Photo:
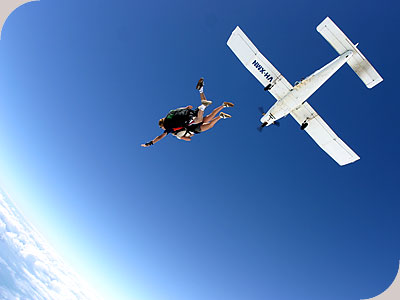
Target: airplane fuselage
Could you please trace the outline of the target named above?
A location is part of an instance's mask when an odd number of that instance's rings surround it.
[[[301,105],[336,72],[345,63],[350,59],[353,53],[350,49],[338,57],[300,82],[294,86],[288,94],[280,100],[276,102],[264,116],[259,120],[266,126],[273,124],[274,122],[287,115],[292,111]]]

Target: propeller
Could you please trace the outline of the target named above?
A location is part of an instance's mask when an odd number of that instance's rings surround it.
[[[260,132],[262,132],[263,128],[268,124],[266,123],[265,123],[261,124],[261,125],[257,127],[257,130]]]

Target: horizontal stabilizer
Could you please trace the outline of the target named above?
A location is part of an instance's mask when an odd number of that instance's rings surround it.
[[[318,25],[317,30],[331,45],[340,55],[344,53],[349,50],[353,51],[353,55],[347,62],[354,71],[365,84],[369,88],[373,87],[384,80],[364,56],[350,40],[338,27],[328,16],[322,23]]]

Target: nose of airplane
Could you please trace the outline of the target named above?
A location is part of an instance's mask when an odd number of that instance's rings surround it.
[[[267,114],[263,116],[260,120],[261,123],[263,123],[263,126],[267,126],[271,124],[272,123],[273,123],[269,114]]]

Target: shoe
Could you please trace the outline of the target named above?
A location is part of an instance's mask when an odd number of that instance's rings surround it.
[[[201,100],[201,103],[207,107],[208,106],[212,104],[212,101],[208,100]]]
[[[204,78],[200,78],[197,84],[196,89],[199,90],[204,86]]]
[[[219,114],[220,118],[225,119],[233,117],[232,116],[223,112],[220,112],[220,116]]]
[[[223,107],[234,107],[234,104],[230,102],[223,102]]]

